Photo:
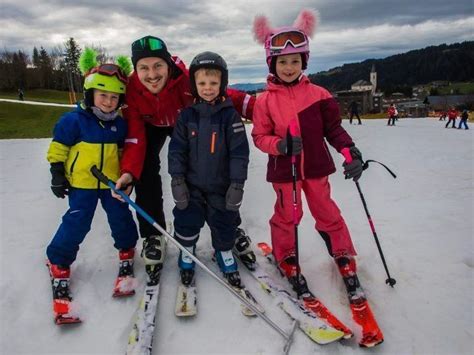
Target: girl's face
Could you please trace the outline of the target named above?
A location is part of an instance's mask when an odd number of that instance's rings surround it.
[[[148,57],[140,59],[137,63],[136,68],[138,77],[141,83],[153,94],[158,94],[165,86],[167,82],[169,74],[169,67],[165,60],[161,58],[157,57]]]
[[[98,89],[94,89],[93,97],[94,101],[94,106],[98,108],[105,113],[110,113],[118,108],[119,100],[119,94],[107,91],[103,91]]]
[[[297,79],[300,75],[302,71],[302,63],[301,54],[296,53],[294,54],[282,55],[277,57],[276,62],[276,73],[278,77],[286,83],[290,83]]]

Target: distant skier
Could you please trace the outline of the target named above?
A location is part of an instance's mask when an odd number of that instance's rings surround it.
[[[95,165],[109,177],[115,180],[120,176],[119,161],[119,151],[123,146],[127,130],[125,120],[118,115],[118,110],[124,103],[124,96],[127,82],[126,67],[113,64],[96,65],[97,52],[86,47],[80,58],[80,69],[85,74],[84,89],[84,100],[74,110],[63,115],[54,128],[53,138],[47,153],[47,159],[51,166],[50,170],[52,175],[51,190],[56,197],[61,198],[68,196],[69,209],[63,217],[62,222],[46,250],[51,277],[68,280],[58,286],[65,289],[57,294],[69,294],[70,265],[75,261],[80,245],[89,231],[98,201],[100,201],[107,215],[115,247],[118,251],[121,273],[133,276],[133,262],[135,247],[138,237],[137,229],[128,205],[113,198],[109,187],[101,183],[92,175],[90,168]]]
[[[358,120],[358,124],[361,125],[361,120],[359,115],[359,111],[358,104],[356,101],[352,101],[349,107],[350,115],[349,121],[351,125],[352,123],[353,117],[356,116]]]
[[[462,113],[461,115],[461,119],[459,123],[458,129],[461,129],[462,127],[463,124],[466,130],[469,129],[467,123],[469,116],[469,114],[466,108]]]
[[[445,128],[448,128],[449,125],[452,121],[452,127],[450,128],[456,128],[455,125],[456,118],[458,117],[458,111],[454,108],[456,107],[451,107],[448,112],[447,114],[448,116],[448,120],[445,126]]]
[[[239,220],[239,210],[243,197],[243,188],[246,180],[249,160],[249,147],[244,125],[227,94],[228,76],[227,64],[221,56],[212,52],[202,52],[192,60],[189,70],[191,93],[195,99],[195,104],[181,111],[174,129],[168,152],[168,167],[171,178],[171,190],[176,206],[173,210],[175,233],[174,237],[194,255],[201,229],[206,221],[211,230],[212,243],[218,264],[229,284],[236,287],[241,287],[240,274],[232,252],[237,236],[237,228]],[[186,286],[190,285],[194,276],[194,263],[190,257],[180,251],[178,262],[182,283]]]
[[[389,107],[387,113],[388,117],[388,121],[387,125],[389,126],[391,125],[395,126],[395,122],[396,116],[397,111],[394,104],[392,102]]]

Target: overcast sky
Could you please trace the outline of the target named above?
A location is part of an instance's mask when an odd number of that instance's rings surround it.
[[[160,37],[167,43],[169,51],[189,64],[194,55],[206,50],[216,51],[225,58],[230,67],[230,83],[263,81],[268,71],[265,62],[263,47],[253,40],[252,25],[255,15],[265,14],[273,26],[291,25],[302,8],[313,8],[320,12],[320,21],[316,33],[311,42],[311,54],[307,74],[325,70],[347,63],[357,62],[370,58],[381,58],[410,50],[443,43],[451,43],[474,40],[474,21],[473,0],[316,0],[309,1],[251,0],[212,1],[206,0],[165,0],[143,1],[119,0],[112,1],[82,0],[71,1],[47,0],[0,0],[0,41],[1,49],[26,51],[31,57],[33,47],[50,49],[63,44],[69,37],[73,37],[81,47],[91,45],[102,46],[112,55],[122,54],[130,55],[130,44],[136,39],[148,34]]]

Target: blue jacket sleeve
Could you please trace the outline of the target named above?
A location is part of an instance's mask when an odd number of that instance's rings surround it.
[[[233,110],[232,119],[228,121],[227,133],[230,170],[230,178],[231,182],[244,183],[247,178],[247,174],[249,161],[249,146],[245,129],[245,126],[237,112]]]
[[[186,175],[188,163],[188,149],[189,145],[186,121],[185,117],[182,112],[178,118],[175,126],[173,132],[169,146],[168,153],[168,170],[169,174],[173,177],[183,177]]]

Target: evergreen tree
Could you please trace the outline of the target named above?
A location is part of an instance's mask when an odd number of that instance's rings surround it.
[[[79,58],[81,54],[81,50],[72,36],[64,45],[65,49],[65,67],[67,71],[69,86],[70,91],[77,92],[82,91],[81,79],[81,75],[78,66]]]
[[[40,83],[40,87],[43,88],[48,89],[52,89],[52,75],[53,73],[51,59],[49,55],[46,50],[41,45],[39,53],[39,63]]]
[[[33,65],[36,69],[37,68],[40,66],[40,59],[38,50],[35,45],[33,52]]]

